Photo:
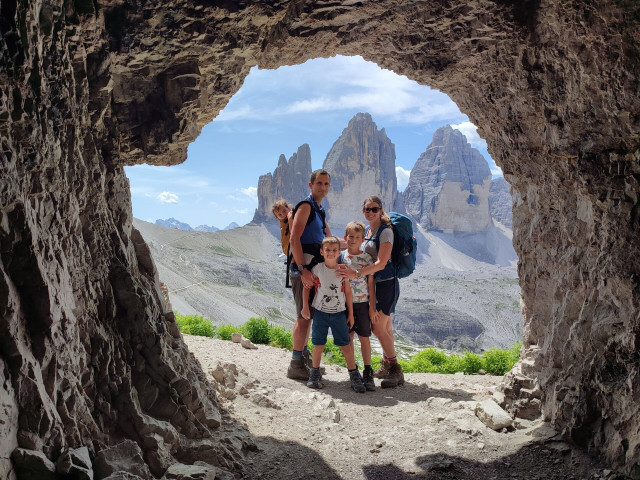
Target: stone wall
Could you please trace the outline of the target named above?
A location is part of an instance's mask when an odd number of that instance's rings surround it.
[[[54,462],[65,449],[87,446],[91,455],[125,438],[136,441],[152,474],[159,477],[170,463],[198,460],[234,469],[242,445],[220,440],[223,415],[201,370],[184,347],[171,312],[167,312],[149,251],[132,225],[129,187],[122,166],[143,162],[170,165],[184,161],[187,146],[236,92],[252,65],[270,68],[335,54],[358,55],[448,94],[477,126],[514,191],[514,232],[525,311],[524,357],[506,383],[507,403],[522,413],[536,400],[556,428],[581,445],[602,453],[618,469],[640,477],[640,376],[640,244],[638,240],[640,175],[639,6],[632,0],[582,2],[542,0],[500,0],[379,2],[271,1],[220,2],[140,0],[3,0],[0,10],[0,135],[0,413],[0,477],[11,477],[21,466],[6,459],[16,447],[41,452]]]

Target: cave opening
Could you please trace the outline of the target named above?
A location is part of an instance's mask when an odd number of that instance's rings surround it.
[[[511,198],[508,185],[475,127],[448,96],[361,58],[341,56],[313,59],[302,64],[264,71],[254,66],[235,95],[212,122],[204,126],[198,138],[189,145],[186,162],[172,167],[140,165],[125,168],[131,184],[133,215],[138,219],[177,229],[211,232],[255,223],[264,224],[276,239],[280,237],[270,206],[278,198],[285,198],[293,205],[308,192],[308,173],[317,168],[335,169],[331,189],[339,191],[328,211],[331,229],[341,237],[345,222],[363,219],[355,196],[375,193],[384,197],[385,184],[370,188],[342,170],[377,171],[371,180],[397,185],[397,195],[389,196],[389,210],[408,211],[403,198],[413,168],[417,179],[426,169],[435,171],[427,180],[414,181],[411,211],[419,241],[419,272],[402,288],[408,295],[397,313],[401,334],[408,347],[405,356],[413,355],[419,346],[433,346],[458,353],[468,349],[479,353],[490,348],[509,348],[522,339],[522,319],[515,253],[512,244]],[[250,318],[219,311],[219,303],[188,300],[198,288],[206,299],[213,295],[205,285],[212,270],[200,267],[198,275],[184,275],[179,282],[168,281],[169,295],[182,313],[203,315],[214,323],[242,324]],[[275,255],[270,259],[277,267],[271,274],[278,282],[254,272],[248,282],[236,282],[239,289],[258,296],[265,291],[285,292],[281,265]],[[290,328],[295,316],[291,306],[258,301],[254,314]],[[420,212],[423,202],[443,205],[438,212]],[[214,252],[235,253],[221,238],[220,245],[211,246]],[[422,198],[424,189],[443,191],[440,201],[435,195]],[[294,180],[289,171],[306,168],[310,171]],[[385,178],[383,170],[390,167],[394,179]],[[169,262],[166,250],[162,255],[151,248],[155,255]],[[392,146],[387,153],[381,137]],[[236,256],[249,255],[236,249]],[[442,128],[452,126],[451,134]]]

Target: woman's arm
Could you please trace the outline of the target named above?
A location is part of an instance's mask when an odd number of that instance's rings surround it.
[[[368,275],[372,275],[376,272],[382,270],[386,267],[387,263],[390,258],[392,250],[392,243],[386,242],[380,244],[380,247],[378,251],[378,256],[376,262],[364,268],[360,269],[360,275],[363,276]]]

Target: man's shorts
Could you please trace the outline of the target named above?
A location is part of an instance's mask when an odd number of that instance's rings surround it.
[[[296,309],[297,318],[302,318],[301,311],[303,307],[303,285],[302,280],[300,276],[291,277],[291,283],[292,291],[294,298]],[[311,289],[309,299],[310,314],[312,318],[314,314],[314,310],[315,309],[311,308],[312,302],[314,295],[315,289]]]
[[[349,328],[348,329],[346,311],[335,313],[326,313],[319,310],[315,310],[312,326],[312,332],[311,337],[313,345],[326,345],[329,327],[331,330],[335,345],[340,346],[345,346],[350,343]]]
[[[354,330],[359,337],[371,337],[371,322],[369,316],[369,302],[359,302],[357,303],[353,303],[354,325],[349,331],[354,333]]]
[[[394,314],[396,304],[400,293],[399,283],[397,277],[382,281],[375,284],[376,304],[376,309],[389,317],[393,312]]]

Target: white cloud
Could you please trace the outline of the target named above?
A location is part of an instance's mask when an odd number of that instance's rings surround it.
[[[241,188],[240,191],[245,195],[252,199],[257,200],[257,187],[251,186],[246,188]]]
[[[337,56],[329,59],[312,59],[302,65],[281,67],[276,70],[265,71],[253,68],[246,79],[239,98],[234,97],[216,119],[221,121],[244,120],[259,120],[270,122],[290,116],[309,113],[354,110],[368,112],[377,117],[387,116],[394,121],[414,124],[463,118],[456,104],[443,93],[396,74],[360,57]],[[251,108],[245,104],[250,98]]]
[[[466,137],[468,142],[473,146],[479,148],[486,149],[487,147],[486,141],[479,136],[477,132],[477,128],[472,122],[467,121],[455,125],[451,125],[452,128],[457,129]]]
[[[179,198],[176,194],[166,191],[165,191],[161,193],[156,197],[160,202],[165,203],[178,203]]]
[[[403,191],[409,183],[410,170],[407,170],[402,167],[398,166],[397,168],[396,166],[397,187],[399,191]]]

